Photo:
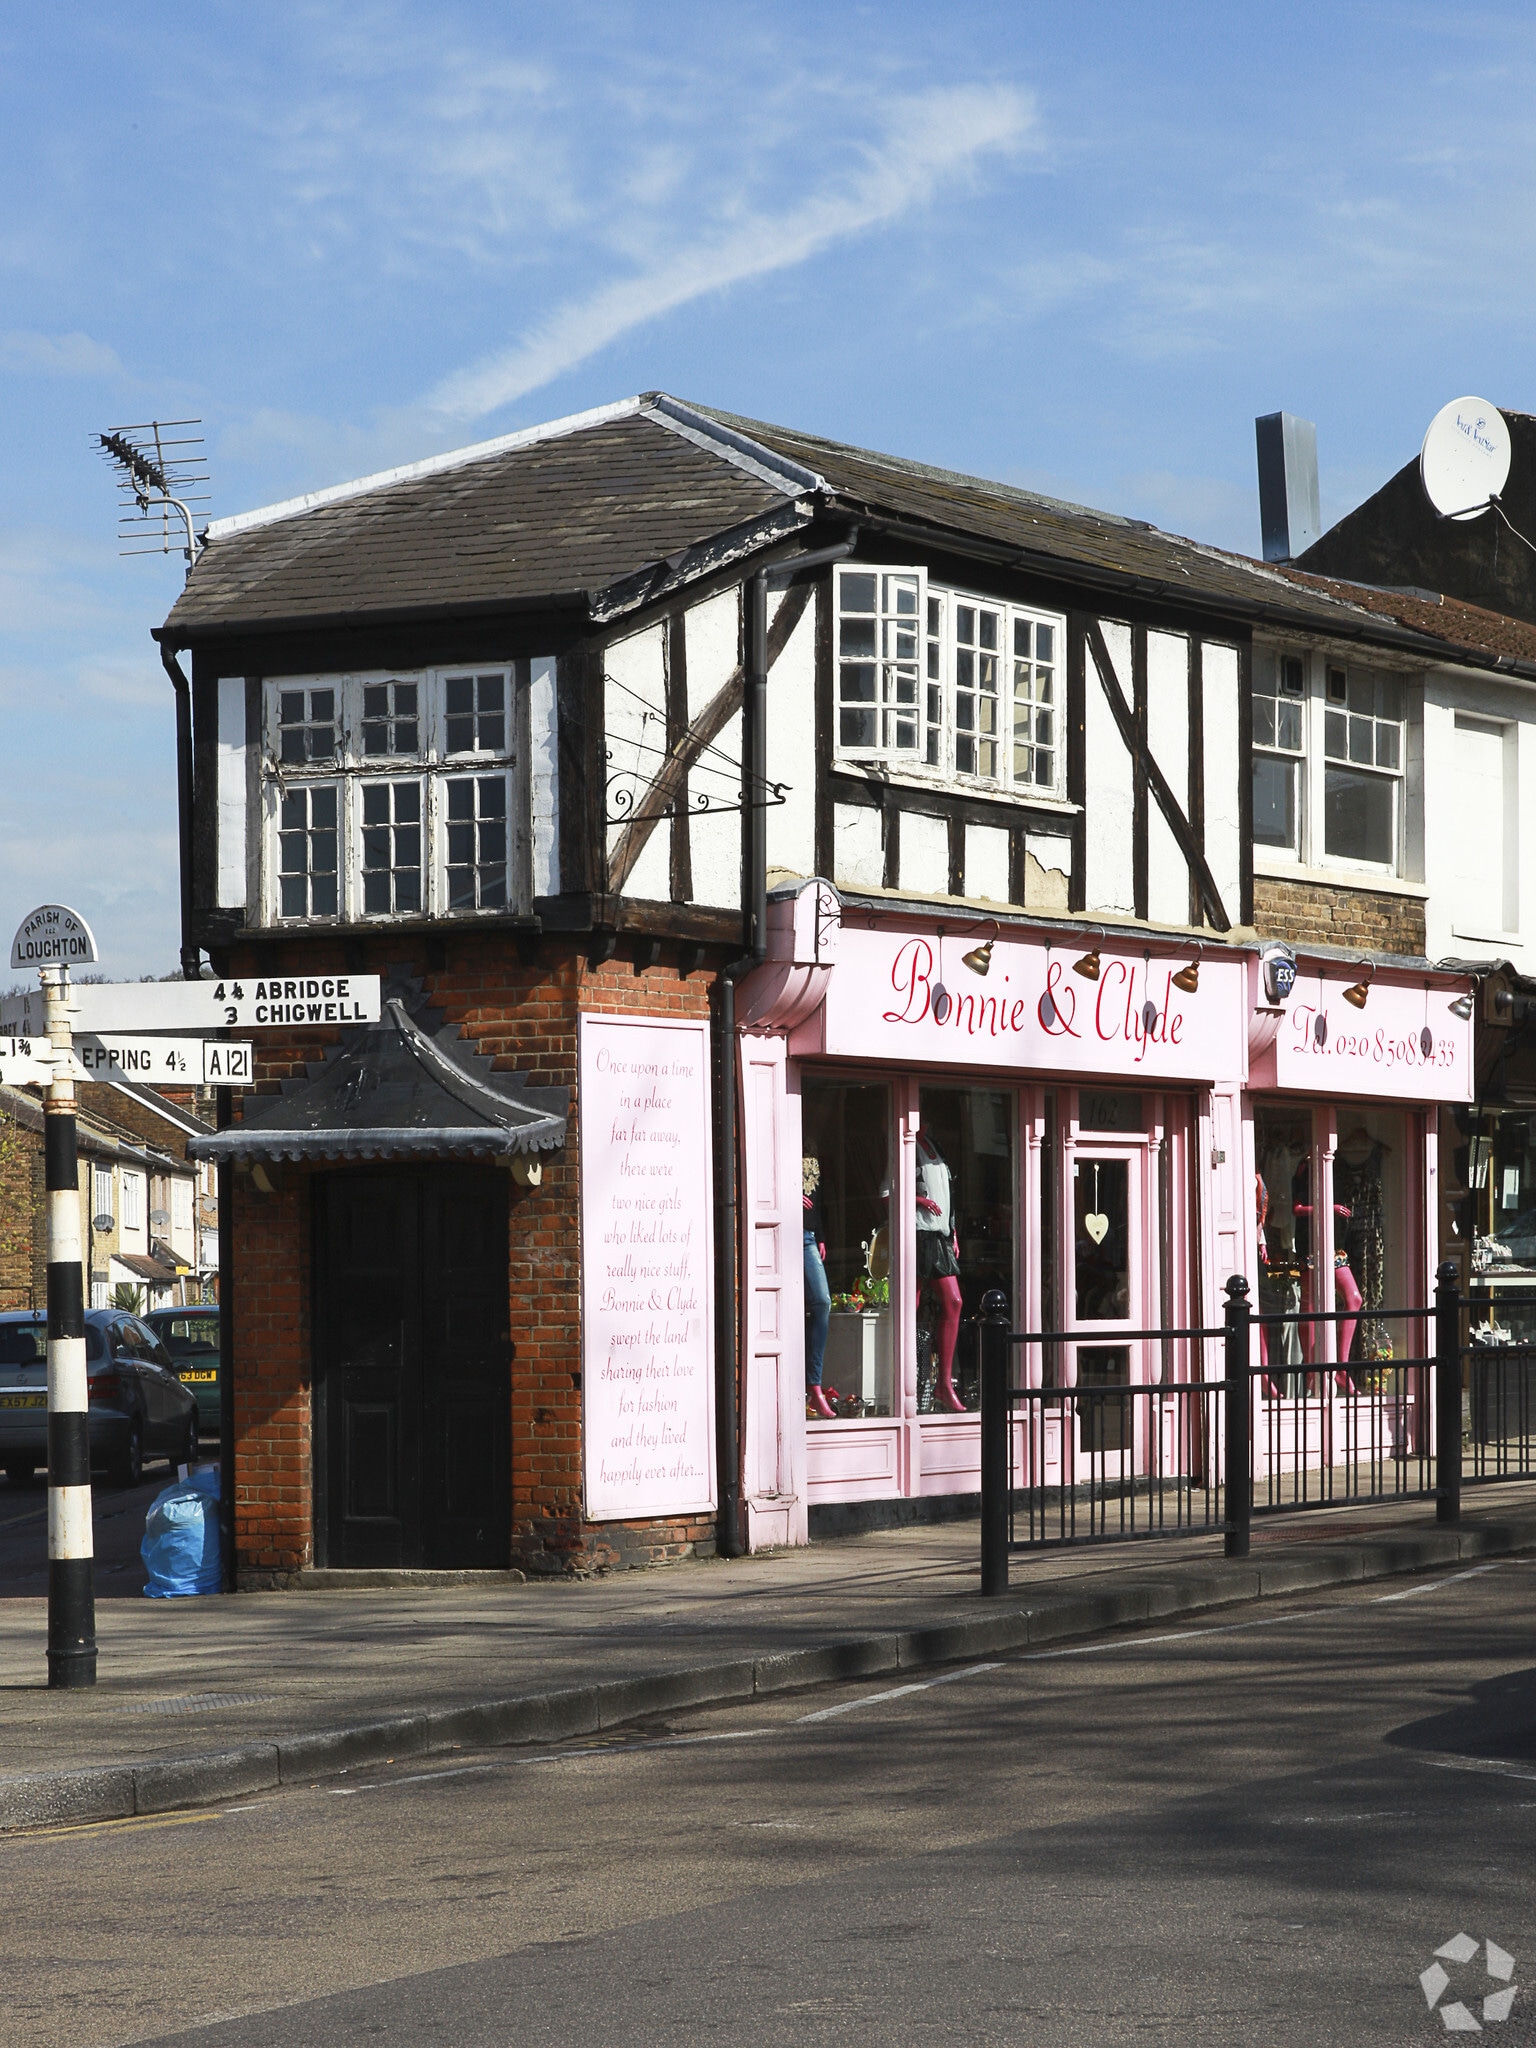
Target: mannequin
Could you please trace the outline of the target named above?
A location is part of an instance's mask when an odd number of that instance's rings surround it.
[[[805,1373],[807,1406],[819,1419],[835,1419],[835,1414],[822,1389],[824,1356],[830,1318],[831,1297],[825,1266],[825,1231],[820,1190],[821,1169],[818,1157],[802,1157],[803,1228],[803,1261],[806,1323]]]
[[[953,1388],[953,1368],[962,1308],[958,1255],[953,1224],[950,1170],[938,1150],[924,1132],[917,1139],[916,1204],[916,1274],[919,1286],[927,1283],[936,1304],[935,1342],[938,1358],[937,1403],[952,1412],[964,1412],[964,1403]]]
[[[1352,1314],[1338,1325],[1337,1366],[1341,1369],[1338,1378],[1342,1389],[1348,1376],[1341,1370],[1347,1365],[1363,1297],[1349,1264],[1347,1252],[1336,1248],[1334,1254],[1334,1288],[1337,1303]],[[1304,1161],[1297,1171],[1293,1186],[1293,1210],[1296,1217],[1310,1219],[1314,1212],[1310,1199],[1294,1200],[1295,1195],[1308,1196],[1310,1192],[1309,1163]],[[1297,1231],[1298,1249],[1308,1250],[1307,1265],[1311,1267],[1310,1245],[1304,1241],[1310,1236],[1309,1225],[1305,1233],[1300,1226]],[[1349,1206],[1335,1201],[1332,1206],[1335,1218],[1348,1220],[1352,1213]]]

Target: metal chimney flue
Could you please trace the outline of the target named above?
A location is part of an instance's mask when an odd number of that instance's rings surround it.
[[[1321,536],[1315,424],[1283,411],[1255,419],[1263,557],[1268,562],[1288,562],[1297,558]]]

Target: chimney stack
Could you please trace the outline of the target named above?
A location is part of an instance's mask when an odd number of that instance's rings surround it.
[[[1289,562],[1300,556],[1321,534],[1315,424],[1288,413],[1280,412],[1256,418],[1256,433],[1263,556],[1267,562]]]

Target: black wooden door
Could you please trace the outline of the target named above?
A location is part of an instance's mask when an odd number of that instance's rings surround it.
[[[343,1568],[502,1568],[510,1556],[510,1418],[505,1181],[491,1168],[440,1169],[327,1176],[318,1183],[314,1294],[316,1339],[315,1448],[317,1562]]]

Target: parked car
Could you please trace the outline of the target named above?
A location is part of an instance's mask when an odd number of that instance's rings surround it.
[[[219,1308],[215,1303],[150,1311],[142,1319],[164,1345],[183,1384],[191,1387],[197,1401],[200,1426],[206,1435],[218,1435],[220,1425],[221,1325]]]
[[[199,1440],[198,1408],[193,1391],[181,1384],[166,1348],[141,1319],[116,1310],[91,1310],[84,1317],[88,1387],[88,1434],[93,1468],[104,1468],[112,1484],[126,1487],[138,1484],[146,1456],[163,1455],[172,1466],[197,1459]],[[13,1483],[24,1481],[47,1462],[47,1318],[34,1312],[0,1313],[0,1463]]]

